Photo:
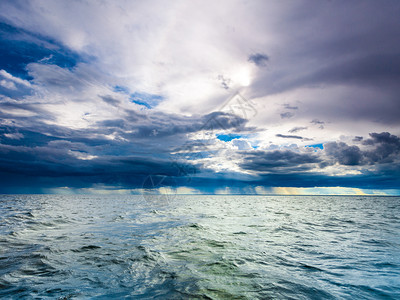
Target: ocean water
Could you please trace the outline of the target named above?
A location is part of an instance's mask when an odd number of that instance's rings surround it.
[[[400,299],[400,197],[281,196],[177,196],[169,199],[134,196],[1,195],[0,203],[0,297],[7,299],[23,298],[28,299],[207,299]]]

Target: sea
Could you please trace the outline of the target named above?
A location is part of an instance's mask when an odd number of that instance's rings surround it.
[[[144,195],[0,195],[0,298],[5,299],[400,299],[400,197],[354,196],[258,196],[236,195],[176,195],[172,197]]]

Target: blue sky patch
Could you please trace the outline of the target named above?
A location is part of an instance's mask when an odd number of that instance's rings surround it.
[[[149,109],[153,108],[159,104],[164,98],[162,96],[153,94],[143,93],[136,92],[132,94],[131,93],[130,100],[134,103],[144,106]]]
[[[244,137],[240,135],[230,134],[220,134],[216,136],[217,138],[218,139],[222,141],[227,142],[232,141],[234,139],[238,139]]]
[[[26,70],[26,65],[30,63],[37,62],[56,65],[65,68],[72,68],[79,62],[84,60],[76,53],[52,40],[9,25],[4,23],[0,23],[0,68],[17,77],[29,80],[33,79],[28,74]]]
[[[320,144],[316,144],[304,146],[306,147],[310,147],[315,148],[324,149],[323,145],[321,142]]]
[[[128,88],[123,86],[121,86],[117,85],[113,87],[113,91],[118,93],[129,94],[130,92]]]

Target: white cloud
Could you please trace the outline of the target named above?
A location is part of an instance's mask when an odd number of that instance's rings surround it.
[[[31,87],[31,85],[29,81],[21,79],[21,78],[16,77],[12,75],[6,71],[4,70],[0,70],[0,76],[1,76],[6,79],[7,79],[8,82],[16,83],[27,87]],[[14,86],[15,88],[15,83]]]
[[[18,140],[24,137],[23,134],[19,133],[4,133],[4,136],[10,139],[14,139]]]
[[[163,104],[163,109],[188,110],[192,112],[199,110],[187,107],[187,101],[207,102],[210,97],[219,96],[222,102],[226,97],[217,78],[220,73],[232,79],[232,85],[234,89],[250,85],[255,67],[246,61],[251,47],[260,47],[249,31],[256,35],[260,35],[260,30],[255,27],[249,28],[246,21],[253,18],[253,14],[257,9],[257,5],[243,5],[240,1],[218,2],[193,1],[189,3],[184,1],[165,2],[161,1],[140,2],[106,1],[99,5],[72,1],[68,3],[39,1],[32,1],[26,9],[21,11],[13,6],[6,7],[8,14],[4,17],[29,30],[34,30],[58,40],[74,51],[96,57],[92,63],[103,74],[107,73],[124,83],[132,90],[164,95],[168,102]],[[213,110],[215,103],[209,103],[208,108]]]
[[[259,114],[250,120],[251,124],[270,129],[262,138],[274,143],[280,141],[275,137],[276,133],[284,134],[295,125],[308,126],[313,118],[340,120],[342,125],[334,124],[327,126],[325,131],[312,127],[302,134],[319,142],[327,136],[334,138],[346,128],[349,134],[362,135],[378,129],[371,122],[374,113],[397,112],[396,107],[391,107],[392,100],[373,90],[356,89],[335,84],[329,86],[315,85],[292,90],[291,86],[327,64],[320,56],[325,50],[326,44],[341,37],[351,11],[359,9],[356,4],[342,9],[344,21],[320,36],[309,34],[332,18],[327,12],[331,4],[318,4],[315,8],[319,13],[312,19],[307,18],[308,10],[301,3],[294,5],[261,1],[244,2],[240,1],[221,1],[217,3],[209,1],[174,1],[166,3],[162,1],[133,2],[125,1],[104,1],[99,5],[93,5],[89,2],[71,1],[67,3],[34,0],[23,10],[6,2],[2,4],[6,13],[3,17],[28,30],[33,30],[57,40],[80,54],[93,57],[87,64],[79,64],[72,70],[41,64],[30,64],[28,68],[36,83],[45,85],[49,95],[46,101],[54,101],[59,94],[79,94],[82,99],[91,98],[93,103],[99,104],[96,95],[116,85],[124,85],[132,92],[136,91],[162,95],[165,99],[157,109],[168,112],[185,114],[206,113],[216,109],[238,89],[256,102]],[[271,58],[267,68],[259,68],[248,61],[249,55],[260,52],[265,53]],[[299,110],[293,118],[281,120],[282,104],[300,101]],[[366,120],[361,119],[360,126],[347,126],[359,109],[357,105],[361,92],[363,97]],[[2,70],[2,75],[21,84],[29,85],[29,82],[16,78]],[[225,90],[221,85],[219,76],[229,79],[231,89]],[[376,106],[376,98],[387,99],[387,105]],[[363,16],[356,16],[363,26],[373,28],[372,24],[362,23]],[[358,34],[364,27],[356,26],[354,34]],[[296,22],[281,22],[294,17]],[[304,53],[306,48],[310,50],[310,56]],[[381,117],[377,116],[378,121],[386,121]],[[292,30],[301,26],[302,30]],[[313,51],[319,56],[311,56]]]
[[[17,88],[14,83],[14,82],[6,80],[1,80],[0,83],[0,85],[7,89],[14,90],[18,89]]]
[[[245,139],[233,139],[231,142],[233,146],[237,147],[238,150],[251,150],[253,149],[250,143]]]

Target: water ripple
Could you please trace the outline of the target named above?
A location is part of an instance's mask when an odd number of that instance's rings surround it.
[[[205,196],[180,196],[165,205],[152,207],[137,196],[66,196],[44,195],[2,195],[0,201],[0,297],[11,298],[68,299],[100,299],[119,298],[142,299],[346,299],[400,299],[400,206],[399,197],[325,197]]]

